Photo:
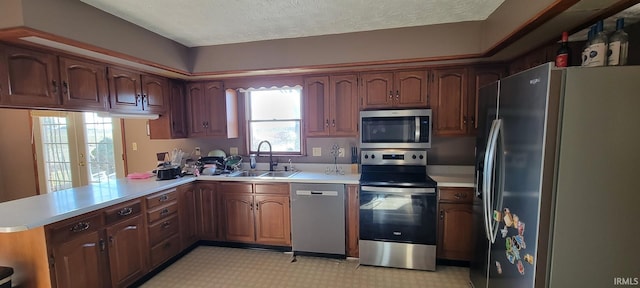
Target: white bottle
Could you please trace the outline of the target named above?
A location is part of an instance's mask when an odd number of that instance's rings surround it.
[[[593,41],[593,35],[595,34],[596,28],[595,26],[592,26],[589,31],[588,33],[588,37],[584,47],[583,48],[581,60],[581,66],[584,67],[590,66],[589,65],[590,58],[589,58],[591,42]]]
[[[603,22],[601,19],[597,24],[597,32],[593,39],[591,46],[590,44],[589,61],[589,67],[602,66],[606,66],[607,64],[608,40],[606,35],[603,30]]]
[[[611,36],[609,40],[609,50],[608,65],[613,66],[622,65],[626,65],[627,61],[628,51],[628,35],[623,31],[624,25],[624,17],[616,20],[616,30]]]

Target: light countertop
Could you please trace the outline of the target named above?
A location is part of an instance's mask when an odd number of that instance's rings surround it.
[[[104,183],[63,190],[41,195],[0,203],[0,233],[15,232],[22,231],[46,225],[127,201],[195,181],[240,181],[263,182],[287,182],[357,184],[361,175],[355,174],[337,175],[333,174],[329,175],[318,172],[300,172],[288,178],[260,178],[213,176],[185,177],[173,180],[156,181],[154,177],[148,179],[134,180],[124,178]]]
[[[475,179],[474,176],[474,166],[454,166],[438,165],[436,166],[428,166],[428,175],[437,182],[438,187],[468,187],[473,188]]]

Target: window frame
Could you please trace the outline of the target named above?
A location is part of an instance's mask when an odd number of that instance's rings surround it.
[[[256,89],[250,89],[244,91],[246,102],[245,107],[246,123],[246,145],[248,154],[257,154],[257,150],[252,150],[252,132],[251,134],[252,123],[277,122],[298,122],[299,145],[300,151],[291,152],[283,151],[273,151],[272,156],[304,156],[306,151],[305,146],[305,141],[304,137],[305,133],[304,128],[304,103],[303,88],[300,84],[292,87],[287,86]],[[258,91],[281,90],[299,90],[300,118],[287,118],[267,120],[252,120],[252,113],[251,92]],[[263,153],[269,150],[261,150],[261,156],[266,155]],[[263,145],[262,149],[266,149]]]

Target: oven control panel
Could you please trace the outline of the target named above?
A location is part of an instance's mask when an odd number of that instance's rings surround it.
[[[426,166],[427,162],[427,153],[423,150],[361,150],[361,165],[413,165]]]

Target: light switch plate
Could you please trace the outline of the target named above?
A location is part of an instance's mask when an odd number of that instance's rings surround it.
[[[136,142],[132,142],[132,149],[133,151],[137,151],[138,147]]]
[[[321,156],[322,152],[320,151],[322,150],[321,147],[313,147],[312,152],[312,156],[316,156],[317,157]]]
[[[193,153],[197,156],[200,156],[201,154],[201,152],[200,147],[195,147],[195,153]]]
[[[238,155],[238,147],[230,147],[230,149],[229,150],[231,155]]]

